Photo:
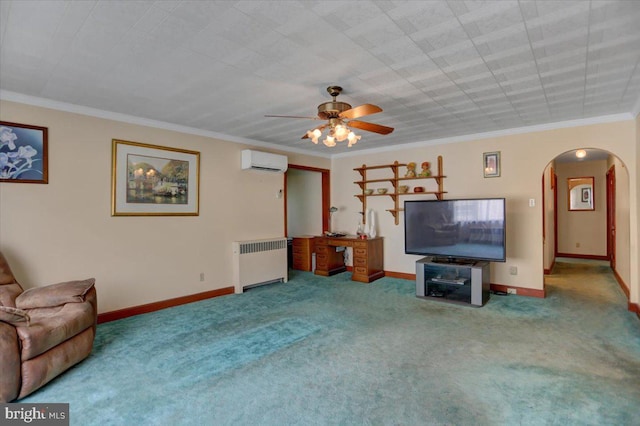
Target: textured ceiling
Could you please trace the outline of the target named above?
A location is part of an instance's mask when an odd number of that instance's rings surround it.
[[[640,1],[200,1],[0,1],[0,87],[4,99],[23,95],[150,119],[229,136],[233,140],[252,140],[276,144],[288,149],[325,155],[610,115],[637,113],[640,97]],[[263,117],[267,114],[315,116],[317,104],[331,100],[325,87],[335,84],[345,88],[339,99],[355,106],[366,102],[378,105],[385,111],[361,119],[396,128],[388,137],[362,131],[362,140],[349,150],[344,143],[332,149],[299,138],[319,121]]]

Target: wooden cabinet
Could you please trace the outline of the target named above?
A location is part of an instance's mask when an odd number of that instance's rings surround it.
[[[375,280],[384,276],[383,263],[383,242],[382,238],[374,238],[372,239],[362,240],[353,242],[353,271],[352,280],[367,283]]]
[[[396,161],[392,164],[369,166],[363,165],[353,170],[358,172],[361,176],[362,180],[353,182],[360,186],[361,194],[354,195],[360,199],[362,204],[363,224],[366,219],[367,197],[391,197],[394,203],[394,208],[387,210],[394,216],[396,225],[399,225],[399,212],[404,211],[400,206],[400,197],[407,195],[435,195],[438,200],[442,200],[445,193],[443,181],[447,177],[443,175],[443,163],[442,156],[438,156],[437,161],[437,173],[427,177],[421,177],[407,178],[399,176],[399,167],[406,167],[407,163],[400,163]],[[398,186],[407,183],[406,181],[424,180],[425,179],[434,179],[438,189],[434,191],[428,191],[418,193],[410,191],[403,193],[398,193]],[[391,183],[392,189],[385,194],[379,194],[375,191],[371,194],[366,194],[365,192],[370,184],[375,184],[378,183]],[[375,179],[368,179],[367,171],[377,169],[385,169],[389,168],[394,175],[387,178]]]
[[[312,271],[312,255],[314,252],[314,236],[304,236],[302,237],[294,237],[292,245],[292,268],[296,270],[308,271]]]
[[[352,280],[360,282],[368,283],[384,276],[383,257],[383,239],[379,237],[367,239],[362,239],[354,237],[316,237],[315,241],[316,253],[316,267],[315,274],[320,275],[327,276],[346,271],[346,267],[344,264],[343,252],[337,252],[335,247],[352,247],[353,253],[353,261]]]

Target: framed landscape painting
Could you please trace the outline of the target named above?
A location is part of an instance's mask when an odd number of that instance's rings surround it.
[[[199,152],[113,139],[112,144],[112,216],[195,216],[199,214]]]
[[[43,127],[0,121],[0,182],[25,183],[35,183],[48,184],[48,129]]]

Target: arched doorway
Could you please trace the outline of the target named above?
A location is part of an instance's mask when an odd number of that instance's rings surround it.
[[[543,228],[544,274],[552,273],[557,257],[604,261],[608,262],[621,288],[629,300],[630,266],[632,260],[628,258],[630,245],[629,188],[629,174],[623,162],[613,153],[599,149],[579,148],[558,155],[546,165],[543,175]],[[572,195],[586,207],[571,205]],[[591,187],[587,190],[583,185],[587,178],[593,178]],[[576,182],[581,185],[571,185]]]

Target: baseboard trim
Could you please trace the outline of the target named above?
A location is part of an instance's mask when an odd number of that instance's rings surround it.
[[[384,276],[387,277],[403,279],[415,281],[417,275],[413,274],[389,271],[384,270]],[[350,266],[346,266],[348,272],[352,272],[354,267]]]
[[[626,297],[628,301],[630,299],[630,292],[629,288],[618,272],[614,268],[613,273],[615,278]],[[635,313],[640,320],[640,304],[633,303],[629,301],[628,302],[628,310]]]
[[[544,289],[541,290],[526,288],[491,283],[490,286],[491,291],[496,291],[509,293],[507,291],[511,289],[516,291],[516,295],[521,296],[541,298],[546,298],[546,290]]]
[[[414,274],[397,272],[389,271],[385,271],[385,276],[388,277],[402,279],[408,280],[415,281],[416,277],[416,275]]]
[[[580,259],[601,260],[602,260],[606,261],[610,259],[605,255],[606,256],[596,255],[576,254],[566,253],[557,253],[556,256],[557,257],[576,258]]]
[[[97,320],[98,324],[109,322],[133,316],[152,312],[172,307],[207,299],[232,294],[234,294],[234,287],[227,287],[221,289],[213,290],[156,302],[122,309],[99,314]]]
[[[628,300],[630,297],[630,292],[628,287],[622,278],[614,268],[613,272],[614,276],[620,287],[625,294]]]
[[[555,265],[555,258],[552,262],[551,266],[547,269],[544,269],[544,275],[550,275],[552,272]]]

